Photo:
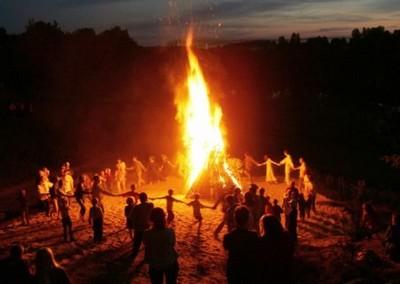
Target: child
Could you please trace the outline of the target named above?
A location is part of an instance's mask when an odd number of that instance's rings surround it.
[[[174,193],[173,189],[169,189],[168,191],[168,195],[162,197],[156,198],[149,198],[152,200],[161,199],[165,199],[166,201],[167,219],[167,224],[169,224],[173,222],[174,218],[173,208],[173,204],[174,202],[183,203],[185,203],[173,197],[173,193]]]
[[[64,241],[67,242],[69,235],[69,241],[73,241],[74,240],[72,228],[72,224],[71,219],[69,215],[69,207],[68,202],[66,198],[61,198],[60,201],[59,207],[59,211],[61,215],[62,219],[62,223],[64,231]]]
[[[20,210],[22,223],[24,225],[29,225],[29,216],[28,205],[27,194],[25,189],[23,189],[19,192],[18,201],[20,206]]]
[[[202,222],[201,208],[207,208],[212,209],[214,208],[210,206],[206,206],[200,203],[200,195],[196,193],[195,195],[194,193],[194,200],[186,204],[189,206],[192,206],[193,208],[193,214],[195,219],[196,219],[195,223],[198,223],[198,233],[200,233],[200,230]]]
[[[281,214],[283,213],[283,209],[279,206],[278,201],[279,200],[275,199],[273,201],[272,211],[272,215],[279,220],[280,223],[281,221]]]
[[[89,224],[91,224],[93,229],[94,235],[93,240],[94,238],[94,242],[99,242],[102,240],[103,236],[103,212],[102,208],[98,205],[99,203],[98,199],[93,197],[92,202],[92,207],[90,208],[89,215]]]
[[[132,197],[130,197],[126,199],[126,204],[124,211],[126,219],[126,225],[130,236],[133,241],[133,227],[132,212],[135,205]]]

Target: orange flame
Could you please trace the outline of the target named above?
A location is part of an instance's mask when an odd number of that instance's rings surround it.
[[[185,90],[178,92],[175,102],[177,106],[177,119],[182,127],[184,151],[183,157],[183,161],[180,161],[185,170],[186,180],[186,188],[190,189],[201,174],[211,165],[222,165],[222,169],[231,179],[233,183],[240,187],[236,179],[232,174],[226,161],[225,148],[225,144],[221,125],[222,119],[222,108],[216,103],[211,101],[209,94],[209,90],[199,63],[197,58],[192,49],[193,32],[189,31],[186,41],[186,49],[188,60],[188,73],[186,81]],[[220,175],[220,181],[225,179]]]

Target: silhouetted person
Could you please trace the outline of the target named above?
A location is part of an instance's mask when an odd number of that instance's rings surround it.
[[[212,208],[214,207],[203,205],[200,201],[200,195],[196,193],[195,195],[194,193],[194,200],[188,203],[187,204],[187,205],[192,207],[193,209],[193,215],[196,221],[194,222],[197,223],[198,223],[198,232],[199,234],[200,230],[202,223],[203,218],[201,213],[201,209],[204,208],[214,209]]]
[[[96,199],[97,200],[97,204],[100,206],[104,214],[104,207],[102,201],[102,189],[100,185],[100,183],[101,181],[99,176],[97,175],[96,174],[93,178],[92,193],[92,199]]]
[[[399,260],[400,262],[400,219],[398,214],[397,213],[393,213],[392,215],[391,222],[386,232],[384,240],[385,253],[393,260],[398,262]]]
[[[20,245],[15,244],[11,246],[9,256],[0,262],[0,275],[1,283],[8,284],[26,284],[31,283],[32,279],[29,268],[28,263],[24,260],[23,256],[24,252],[24,248]]]
[[[130,191],[131,189],[130,194],[131,196],[134,200],[134,204],[137,204],[139,201],[139,193],[136,192],[136,185],[134,184],[133,183],[130,187]]]
[[[231,194],[227,194],[224,199],[223,214],[223,222],[220,223],[217,227],[214,232],[214,236],[217,240],[219,234],[225,225],[227,226],[228,232],[232,231],[235,225],[234,218],[234,211],[238,204],[236,204],[234,196]]]
[[[85,189],[84,176],[80,176],[76,188],[74,195],[77,202],[80,208],[80,209],[79,213],[81,221],[84,221],[84,218],[86,211],[85,203],[84,199]]]
[[[290,283],[290,280],[292,261],[294,250],[294,244],[288,233],[283,228],[281,224],[274,216],[268,215],[264,215],[260,221],[260,229],[261,235],[257,251],[258,253],[258,259],[257,263],[258,267],[258,279],[257,283]]]
[[[361,222],[360,227],[365,237],[369,239],[372,238],[373,234],[377,233],[378,229],[378,222],[376,213],[374,209],[370,203],[363,203],[362,206],[362,211]]]
[[[260,206],[259,211],[259,216],[261,216],[265,214],[266,207],[267,203],[267,198],[265,196],[265,190],[264,188],[260,188],[259,191]]]
[[[65,197],[60,199],[60,208],[61,219],[63,227],[64,240],[65,242],[68,241],[68,237],[69,237],[69,241],[73,241],[74,240],[72,228],[72,222],[69,213],[69,207],[67,199]]]
[[[130,197],[126,199],[126,204],[127,204],[124,209],[124,214],[126,218],[126,227],[132,240],[133,240],[133,224],[132,213],[135,205],[132,197]]]
[[[285,198],[284,199],[283,204],[283,208],[285,215],[285,225],[286,229],[289,233],[293,240],[296,241],[297,239],[297,222],[298,208],[297,210],[298,201],[295,192],[291,192],[289,196]]]
[[[162,197],[154,198],[150,198],[151,200],[164,199],[166,200],[167,221],[167,224],[171,224],[174,220],[175,214],[174,216],[173,207],[173,203],[176,202],[180,203],[184,203],[184,202],[173,197],[174,192],[173,189],[169,189],[168,192],[168,194]]]
[[[273,201],[272,211],[272,215],[276,218],[277,218],[278,221],[281,222],[281,215],[283,212],[283,210],[280,205],[279,207],[278,201],[279,200],[275,199]]]
[[[146,230],[150,227],[150,213],[154,206],[153,203],[147,202],[148,198],[146,193],[142,192],[139,195],[140,204],[136,205],[132,211],[132,215],[131,217],[133,221],[134,236],[133,241],[133,246],[132,257],[136,257],[138,253],[143,239],[143,235]]]
[[[35,259],[35,272],[34,279],[33,283],[38,284],[69,284],[70,282],[68,276],[61,266],[55,260],[53,252],[50,248],[42,248],[37,251]]]
[[[224,236],[223,243],[224,249],[228,251],[227,268],[227,279],[229,284],[256,283],[256,252],[258,240],[257,232],[249,231],[248,228],[250,217],[249,208],[242,206],[235,208],[235,214],[236,228]]]
[[[93,198],[92,201],[92,206],[89,211],[89,222],[92,226],[93,232],[93,238],[94,242],[99,242],[102,240],[103,236],[103,227],[104,213],[102,209],[99,205],[99,202],[97,198]]]
[[[271,202],[270,201],[270,196],[266,196],[266,200],[265,209],[262,215],[261,216],[265,214],[272,214],[272,206],[273,206]]]
[[[27,193],[25,189],[23,189],[19,192],[17,200],[19,204],[19,210],[21,218],[21,221],[23,225],[29,225],[29,209],[28,202]]]
[[[177,254],[175,250],[175,233],[173,229],[169,228],[167,229],[164,210],[160,208],[151,209],[150,220],[152,224],[152,228],[144,232],[143,237],[143,241],[145,249],[145,260],[149,265],[149,273],[152,284],[161,284],[165,282],[163,280],[165,276],[166,284],[175,284],[177,280],[179,266],[178,268]]]

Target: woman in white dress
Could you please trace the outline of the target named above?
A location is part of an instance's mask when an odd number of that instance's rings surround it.
[[[267,156],[269,155],[264,155],[264,162],[262,163],[257,163],[258,166],[261,166],[266,165],[266,182],[271,183],[277,183],[277,180],[274,174],[273,168],[272,165],[276,165],[279,166],[280,164],[274,161]]]

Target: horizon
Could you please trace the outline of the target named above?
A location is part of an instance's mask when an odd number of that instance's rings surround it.
[[[383,26],[390,31],[400,29],[400,25],[397,20],[400,16],[400,1],[390,0],[375,1],[341,0],[271,0],[261,1],[257,0],[239,1],[217,0],[212,1],[204,0],[195,3],[191,1],[175,0],[164,1],[160,0],[78,0],[43,0],[39,1],[4,0],[0,2],[0,27],[4,27],[9,34],[21,34],[25,29],[26,25],[30,19],[47,22],[56,21],[63,31],[70,32],[83,27],[92,28],[98,33],[113,27],[118,26],[129,32],[130,37],[142,46],[164,46],[184,38],[189,23],[194,23],[196,27],[195,33],[197,40],[215,41],[229,43],[234,42],[260,40],[277,40],[280,36],[289,37],[293,33],[298,33],[304,38],[323,36],[328,38],[349,37],[353,29],[357,28]]]

